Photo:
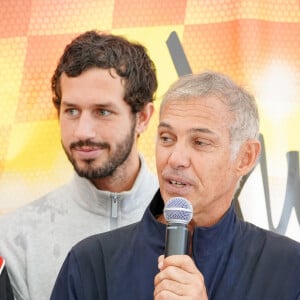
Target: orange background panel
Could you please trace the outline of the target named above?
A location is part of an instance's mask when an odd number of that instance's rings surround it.
[[[186,17],[185,24],[216,23],[227,21],[231,21],[235,19],[255,19],[280,22],[299,22],[300,16],[300,7],[299,0],[265,0],[261,1],[257,0],[252,1],[240,0],[189,0],[187,3]]]
[[[83,32],[83,28],[90,29],[111,29],[112,21],[112,16],[114,5],[114,1],[108,0],[45,0],[41,1],[37,0],[32,2],[32,10],[29,28],[29,33],[32,35],[67,34],[65,33]]]
[[[177,1],[169,0],[146,0],[142,1],[138,0],[115,0],[115,5],[113,19],[113,27],[124,27],[153,26],[170,25],[183,24],[185,16],[186,1],[181,0]]]
[[[31,0],[13,1],[15,0],[2,0],[0,4],[0,38],[7,37],[11,37],[23,35],[27,33],[30,20],[31,16]]]
[[[229,22],[212,24],[186,25],[183,38],[183,45],[191,66],[194,72],[198,72],[204,69],[210,69],[222,71],[232,76],[237,79],[242,79],[243,74],[250,72],[254,73],[260,68],[274,59],[279,60],[284,60],[288,63],[300,68],[299,50],[300,44],[300,23],[282,23],[268,22],[256,20],[237,20]]]

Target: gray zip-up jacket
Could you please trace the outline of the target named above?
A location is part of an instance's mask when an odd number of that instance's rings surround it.
[[[56,278],[65,257],[73,245],[84,238],[94,234],[111,230],[140,220],[146,208],[158,188],[158,181],[155,175],[148,169],[142,156],[141,159],[141,169],[134,185],[130,191],[115,193],[98,190],[90,181],[75,174],[73,180],[39,199],[12,213],[0,217],[0,253],[5,259],[11,282],[16,299],[35,300],[48,300]]]

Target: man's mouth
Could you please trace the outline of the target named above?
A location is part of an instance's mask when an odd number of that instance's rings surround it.
[[[173,185],[178,186],[176,187],[181,187],[187,185],[185,184],[184,183],[173,180],[168,181]]]
[[[98,147],[91,147],[84,146],[82,147],[75,147],[74,150],[81,151],[89,152],[90,151],[98,150],[100,148]]]
[[[74,142],[70,144],[70,148],[72,151],[72,149],[80,151],[89,151],[98,150],[109,149],[109,144],[108,144],[104,142],[100,143],[101,142],[92,142],[88,140],[86,141],[82,141]]]

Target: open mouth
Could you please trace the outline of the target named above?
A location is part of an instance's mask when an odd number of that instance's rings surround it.
[[[168,181],[173,185],[174,185],[178,187],[182,187],[187,185],[185,184],[184,183],[173,180]]]

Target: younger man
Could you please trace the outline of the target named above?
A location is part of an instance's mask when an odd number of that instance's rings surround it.
[[[71,182],[53,191],[27,206],[1,218],[0,223],[0,253],[5,256],[16,299],[29,300],[48,300],[54,283],[64,258],[73,244],[92,234],[106,231],[138,221],[158,187],[157,179],[148,169],[142,156],[138,154],[137,143],[138,136],[146,129],[153,112],[153,100],[157,85],[155,68],[144,47],[138,44],[130,42],[119,36],[91,31],[76,37],[65,49],[52,78],[53,101],[58,113],[61,132],[61,142],[67,156],[76,172]]]

